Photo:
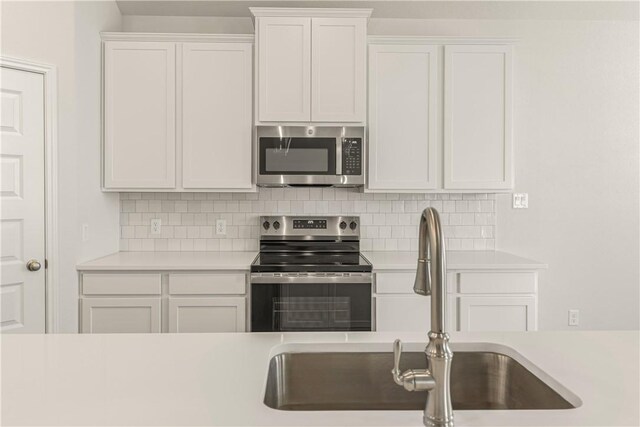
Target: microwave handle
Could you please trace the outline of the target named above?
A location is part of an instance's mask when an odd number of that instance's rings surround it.
[[[336,166],[335,164],[336,175],[342,175],[342,169],[343,139],[342,137],[338,137],[337,139],[336,137]]]

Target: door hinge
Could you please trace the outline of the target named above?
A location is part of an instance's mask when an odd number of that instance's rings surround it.
[[[46,258],[44,261],[44,268],[47,269],[48,269],[48,261]]]

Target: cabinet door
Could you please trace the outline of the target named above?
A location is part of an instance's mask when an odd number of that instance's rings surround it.
[[[512,187],[512,91],[511,46],[472,46],[445,46],[444,107],[444,185],[446,189],[507,189]]]
[[[534,296],[460,296],[458,300],[458,330],[463,331],[529,331],[537,329],[536,308],[536,300]]]
[[[182,187],[188,189],[251,189],[252,165],[252,45],[248,43],[184,43],[182,47],[182,91],[181,108],[179,124],[182,137]]]
[[[104,186],[111,189],[162,188],[175,188],[175,44],[162,42],[106,42],[104,50]]]
[[[169,333],[217,332],[245,332],[245,297],[223,297],[217,298],[199,297],[197,298],[169,298]]]
[[[437,72],[437,47],[420,45],[370,45],[369,50],[369,158],[368,189],[385,191],[392,190],[402,190],[418,191],[436,188],[437,167],[436,124],[438,95]]]
[[[311,117],[310,111],[311,45],[311,18],[303,18],[259,17],[258,22],[257,36],[258,44],[258,121],[310,121]]]
[[[415,295],[394,295],[376,296],[376,331],[428,331],[430,327],[430,297],[426,297],[413,294]]]
[[[81,333],[160,333],[160,317],[160,297],[154,298],[82,298],[81,303],[82,314],[81,327]]]
[[[312,64],[311,119],[315,122],[365,122],[366,98],[366,19],[360,18],[312,18]]]

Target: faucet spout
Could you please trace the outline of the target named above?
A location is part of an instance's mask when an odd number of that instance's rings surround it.
[[[427,390],[427,398],[423,420],[425,426],[450,427],[454,426],[450,389],[450,373],[453,354],[449,346],[449,337],[444,328],[445,321],[446,295],[445,283],[446,269],[445,243],[438,212],[430,207],[422,212],[419,230],[419,251],[417,271],[413,290],[418,294],[431,297],[431,324],[428,336],[429,341],[425,350],[427,361],[427,369],[416,370],[412,369],[401,373],[399,369],[400,357],[402,350],[401,342],[397,339],[394,345],[394,367],[392,373],[395,382],[409,391]]]
[[[431,332],[444,333],[445,291],[446,262],[444,237],[441,227],[439,215],[436,209],[429,207],[422,212],[419,231],[419,251],[417,271],[414,287],[414,292],[421,295],[431,296]]]

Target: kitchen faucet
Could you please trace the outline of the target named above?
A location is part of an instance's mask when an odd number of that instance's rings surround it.
[[[431,327],[428,335],[429,341],[425,349],[427,369],[410,369],[401,373],[399,367],[403,345],[399,339],[394,342],[394,367],[392,373],[394,381],[409,391],[427,391],[427,397],[423,420],[426,426],[449,427],[453,426],[453,414],[450,390],[450,373],[453,354],[449,345],[449,336],[444,330],[445,308],[445,283],[446,267],[445,244],[438,213],[436,209],[429,207],[422,212],[419,231],[419,252],[417,272],[413,290],[418,294],[431,297]]]

